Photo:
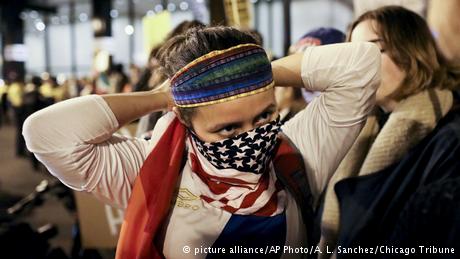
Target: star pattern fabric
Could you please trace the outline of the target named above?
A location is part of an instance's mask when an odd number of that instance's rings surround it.
[[[234,169],[239,171],[260,174],[264,172],[272,158],[276,144],[281,125],[279,118],[262,126],[236,136],[216,142],[204,142],[199,139],[193,133],[192,136],[198,150],[212,165],[218,169]]]

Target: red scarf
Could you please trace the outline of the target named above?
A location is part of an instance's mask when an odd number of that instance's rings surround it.
[[[158,240],[158,236],[162,224],[168,215],[176,186],[180,174],[182,163],[184,158],[186,129],[176,117],[170,125],[144,163],[136,180],[133,189],[128,205],[118,241],[116,259],[159,259],[164,258],[162,251],[162,240]],[[282,170],[288,172],[297,172],[303,169],[301,158],[293,147],[287,141],[282,138],[274,159],[275,167]]]

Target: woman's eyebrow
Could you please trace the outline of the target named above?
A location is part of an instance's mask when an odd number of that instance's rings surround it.
[[[273,103],[271,104],[265,108],[262,112],[255,116],[253,120],[255,120],[259,117],[263,115],[265,113],[270,112],[274,112],[272,111],[276,110],[276,104]]]
[[[377,39],[373,39],[368,41],[369,42],[378,43],[383,42],[383,40],[378,38]]]
[[[226,123],[222,123],[215,125],[208,129],[209,132],[215,132],[220,130],[226,127],[231,126],[236,126],[242,123],[240,122],[224,122]]]
[[[237,126],[242,124],[244,122],[240,121],[235,121],[231,122],[228,122],[217,124],[208,129],[209,132],[214,132],[226,127],[231,126]],[[276,104],[272,103],[271,103],[261,112],[254,117],[253,120],[254,120],[262,115],[268,111],[276,109]]]

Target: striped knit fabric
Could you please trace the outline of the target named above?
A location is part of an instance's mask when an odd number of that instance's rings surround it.
[[[194,107],[214,104],[228,101],[266,91],[274,86],[271,65],[263,48],[255,44],[242,44],[228,49],[213,51],[193,61],[176,73],[171,80],[172,92],[175,103],[179,107]]]

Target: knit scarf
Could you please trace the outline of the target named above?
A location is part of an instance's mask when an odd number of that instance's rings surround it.
[[[324,210],[321,225],[321,235],[320,246],[325,250],[327,246],[330,252],[336,246],[337,238],[340,227],[339,222],[340,215],[338,199],[334,191],[334,187],[337,182],[346,178],[366,175],[378,172],[398,161],[413,147],[431,132],[435,127],[440,119],[444,117],[452,107],[453,101],[453,97],[451,92],[447,90],[430,89],[411,96],[401,101],[390,115],[384,126],[380,129],[376,115],[369,116],[363,129],[348,153],[342,161],[329,183],[326,193]],[[319,255],[319,258],[330,258],[330,254],[323,253]]]

